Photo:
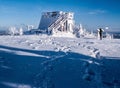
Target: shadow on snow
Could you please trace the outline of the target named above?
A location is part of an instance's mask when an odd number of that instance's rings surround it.
[[[96,84],[96,81],[100,81],[100,79],[102,79],[103,83],[108,86],[113,86],[113,81],[110,80],[119,80],[120,78],[119,79],[120,69],[119,71],[120,64],[120,60],[114,59],[107,59],[113,57],[103,57],[103,59],[99,60],[95,58],[81,54],[72,52],[66,52],[66,53],[61,51],[57,52],[53,51],[45,51],[33,50],[23,49],[12,47],[4,46],[0,46],[0,88],[30,88],[37,87],[45,88],[45,85],[47,85],[47,88],[80,88],[81,85],[82,87],[83,88],[88,88],[86,87],[92,88],[96,88],[100,85]],[[86,74],[88,74],[89,72],[90,76],[86,78]],[[93,86],[90,85],[92,84],[87,81],[91,81],[93,85]],[[23,53],[19,55],[19,51]],[[28,53],[28,55],[25,54],[23,54],[24,52],[27,53]],[[102,78],[98,77],[99,76],[103,77]],[[29,55],[29,54],[32,54],[34,55]],[[100,67],[102,68],[100,71]]]

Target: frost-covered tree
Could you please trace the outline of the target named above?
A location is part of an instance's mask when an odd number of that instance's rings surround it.
[[[79,27],[79,31],[80,35],[83,35],[84,34],[84,30],[82,26],[82,24],[80,24]]]
[[[16,27],[10,27],[9,30],[9,34],[11,35],[15,35],[16,31]]]
[[[85,30],[82,25],[81,23],[80,25],[76,25],[74,30],[74,34],[77,35],[75,36],[79,38],[84,36],[86,31]]]
[[[23,35],[23,31],[22,26],[19,30],[19,35]]]
[[[35,27],[32,25],[26,25],[28,31],[29,31]]]

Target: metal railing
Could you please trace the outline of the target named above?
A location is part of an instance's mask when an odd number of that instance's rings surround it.
[[[68,14],[63,14],[65,15],[60,15],[56,21],[51,24],[48,28],[48,32],[49,31],[53,29],[55,30],[59,28],[61,25],[62,24],[67,20],[68,16]]]

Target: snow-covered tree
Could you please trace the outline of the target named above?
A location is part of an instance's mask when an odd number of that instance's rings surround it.
[[[82,26],[82,24],[80,24],[79,27],[79,31],[80,35],[83,35],[84,34],[84,30]]]
[[[16,31],[16,27],[10,27],[9,30],[10,35],[15,35]]]
[[[80,38],[80,37],[84,37],[85,33],[86,35],[86,31],[83,27],[81,23],[80,25],[76,26],[75,29],[74,34],[75,32],[76,36]]]
[[[19,35],[23,35],[23,31],[22,26],[19,30]]]
[[[32,25],[26,25],[28,31],[29,31],[35,27]]]

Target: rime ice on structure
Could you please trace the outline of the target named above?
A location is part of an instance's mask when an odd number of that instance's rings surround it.
[[[55,11],[53,12],[43,12],[42,15],[39,26],[38,28],[40,32],[44,33],[53,34],[61,32],[68,32],[73,33],[74,23],[73,16],[74,18],[74,13],[70,12]]]

